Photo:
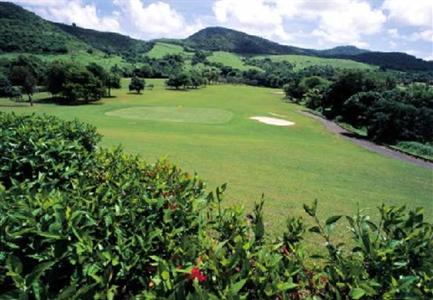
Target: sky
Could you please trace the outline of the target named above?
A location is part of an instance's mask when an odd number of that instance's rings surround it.
[[[221,26],[264,37],[283,44],[316,49],[324,49],[342,45],[352,45],[362,48],[379,51],[396,51],[405,52],[427,60],[433,60],[433,1],[429,0],[11,0],[49,20],[70,24],[75,23],[81,27],[105,31],[117,32],[141,39],[148,40],[156,38],[184,38],[203,28],[210,26]]]

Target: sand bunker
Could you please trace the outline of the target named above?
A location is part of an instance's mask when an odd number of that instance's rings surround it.
[[[275,118],[262,116],[252,116],[254,117],[250,117],[250,119],[258,121],[265,124],[277,126],[290,126],[295,125],[295,123],[282,119]]]

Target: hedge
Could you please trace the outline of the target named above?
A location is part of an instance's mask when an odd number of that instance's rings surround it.
[[[286,225],[276,237],[268,236],[263,225],[263,201],[256,204],[254,211],[247,215],[242,208],[221,206],[225,184],[209,194],[203,182],[166,161],[149,164],[119,148],[109,150],[98,147],[99,137],[94,127],[75,121],[67,122],[53,117],[36,115],[27,116],[0,113],[0,148],[2,152],[0,180],[0,298],[13,299],[320,299],[433,299],[433,225],[424,219],[422,209],[410,210],[384,206],[379,207],[380,219],[376,224],[360,211],[353,216],[332,216],[323,221],[316,216],[317,202],[303,207],[315,225],[309,228],[301,218],[289,217]],[[336,224],[346,222],[352,240],[346,245],[334,242],[332,234]],[[316,256],[306,250],[307,242],[303,239],[307,231],[314,233],[325,246]]]

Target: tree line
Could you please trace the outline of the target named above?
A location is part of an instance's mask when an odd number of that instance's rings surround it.
[[[305,77],[300,80],[287,83],[284,87],[286,97],[295,102],[304,104],[309,108],[317,111],[329,119],[349,124],[354,128],[365,132],[368,138],[379,143],[394,144],[403,141],[412,141],[422,143],[431,143],[433,139],[433,88],[428,84],[416,82],[406,85],[399,84],[392,78],[379,73],[352,70],[341,73],[333,82],[319,76]]]
[[[86,66],[74,63],[59,61],[55,61],[50,63],[46,63],[34,56],[26,56],[22,55],[13,60],[2,64],[0,75],[0,96],[21,100],[23,95],[27,97],[30,104],[33,105],[33,94],[39,91],[47,91],[53,95],[52,101],[74,103],[87,103],[101,99],[104,96],[111,96],[111,90],[114,88],[120,88],[120,74],[115,70],[107,71],[101,66],[95,63],[91,63]]]

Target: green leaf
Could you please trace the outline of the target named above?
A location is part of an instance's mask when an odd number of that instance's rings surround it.
[[[333,216],[327,219],[326,221],[326,225],[329,226],[334,224],[343,216],[339,215],[337,216]]]
[[[41,275],[52,266],[57,262],[54,261],[50,261],[52,262],[44,262],[37,265],[30,274],[26,276],[26,284],[27,286],[31,286],[36,280],[38,280]]]
[[[350,294],[351,298],[356,300],[357,299],[361,299],[366,293],[364,289],[360,288],[355,288],[351,290]]]
[[[287,282],[285,283],[281,283],[277,284],[277,288],[282,291],[285,291],[296,288],[298,285],[292,282]]]
[[[314,226],[310,228],[309,227],[309,232],[312,232],[320,234],[321,232],[320,227],[318,226]]]
[[[161,275],[161,276],[164,281],[168,281],[170,277],[170,275],[167,271],[163,271]]]
[[[237,294],[242,289],[245,284],[247,280],[248,279],[244,279],[239,281],[238,282],[231,285],[230,290],[232,294]]]
[[[316,213],[317,205],[317,199],[313,202],[312,206],[309,206],[305,204],[303,205],[304,209],[308,215],[312,216],[310,217],[315,217]]]

